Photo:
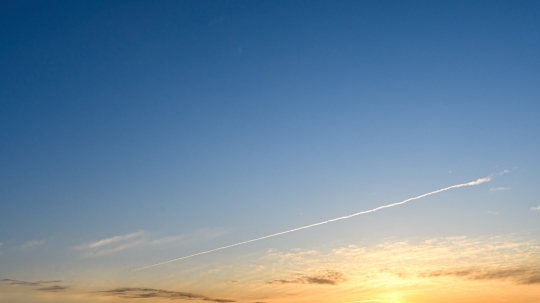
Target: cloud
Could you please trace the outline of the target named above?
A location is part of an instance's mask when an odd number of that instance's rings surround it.
[[[512,188],[506,187],[494,187],[489,190],[491,191],[504,191],[509,190]]]
[[[222,303],[228,303],[237,302],[234,300],[208,297],[204,295],[187,292],[181,292],[150,288],[136,287],[134,288],[119,288],[103,291],[99,291],[98,293],[110,296],[114,296],[125,299],[133,299],[156,298],[168,299],[175,300],[173,299],[195,300]],[[59,285],[63,280],[35,281],[35,282],[11,279],[1,279],[0,282],[4,282],[11,285],[29,287],[35,291],[44,292],[50,292],[55,293],[64,291],[70,288],[69,286]]]
[[[32,249],[42,245],[46,242],[44,241],[40,241],[34,240],[26,243],[21,246],[24,249]]]
[[[0,282],[5,282],[11,285],[23,286],[34,287],[40,287],[35,289],[39,291],[50,292],[59,292],[67,289],[70,287],[58,285],[49,285],[47,284],[60,283],[63,281],[61,280],[39,281],[33,282],[20,280],[10,279],[2,279]]]
[[[336,285],[341,282],[345,280],[344,276],[341,272],[329,270],[323,273],[310,276],[304,275],[298,278],[290,280],[275,280],[267,283],[270,284],[291,284],[289,283],[298,284],[311,284],[332,285]]]
[[[540,284],[540,267],[516,266],[517,267],[497,268],[470,268],[454,270],[445,270],[432,272],[424,276],[430,277],[451,276],[460,277],[475,280],[502,280],[509,279],[513,280],[519,284]]]
[[[136,288],[118,288],[110,290],[99,292],[111,296],[115,296],[126,299],[133,299],[156,298],[173,299],[196,300],[208,301],[222,303],[237,302],[234,300],[213,298],[203,295],[185,292],[181,292],[165,290],[161,289],[145,288],[138,287]]]
[[[70,287],[57,285],[51,285],[53,286],[49,286],[38,288],[37,290],[41,291],[50,292],[56,292],[63,291],[69,288]]]
[[[138,231],[133,233],[125,235],[117,236],[112,237],[103,239],[95,242],[84,244],[77,246],[76,249],[81,250],[95,250],[100,248],[104,246],[109,246],[113,244],[120,243],[124,243],[127,241],[144,236],[146,233],[143,231]]]
[[[494,215],[498,215],[500,213],[497,211],[489,211],[486,213]]]
[[[531,207],[531,210],[534,211],[540,211],[540,206],[536,207]]]
[[[32,286],[38,286],[41,284],[38,282],[31,282],[18,280],[8,279],[2,279],[1,282],[7,282],[10,284],[15,285]]]
[[[163,237],[159,238],[154,234],[144,231],[139,231],[124,235],[122,235],[106,238],[93,242],[83,244],[73,247],[77,250],[83,252],[83,257],[90,258],[100,257],[117,253],[124,250],[142,246],[146,246],[185,243],[205,239],[213,238],[221,235],[227,232],[227,230],[216,230],[205,229],[189,234]]]
[[[316,253],[307,254],[303,251],[290,250],[281,252],[274,250],[261,257],[260,263],[272,269],[271,273],[259,273],[255,267],[249,274],[267,282],[267,288],[279,287],[289,292],[304,292],[308,282],[306,277],[318,277],[314,273],[324,272],[328,269],[342,273],[347,279],[342,282],[336,282],[337,286],[319,287],[321,292],[337,289],[351,292],[342,298],[349,298],[348,302],[365,299],[379,299],[390,302],[394,300],[372,297],[365,297],[391,289],[399,289],[405,285],[407,289],[420,289],[424,293],[426,285],[442,291],[450,284],[466,287],[472,284],[476,287],[488,287],[496,283],[513,290],[527,286],[536,289],[540,284],[540,245],[537,234],[502,234],[498,236],[421,238],[400,239],[392,238],[375,242],[367,241],[359,245],[349,245],[335,248],[330,251],[324,248]],[[286,273],[296,272],[298,275],[275,276],[278,272]]]

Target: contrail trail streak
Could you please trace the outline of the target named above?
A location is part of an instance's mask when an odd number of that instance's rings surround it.
[[[389,208],[407,203],[408,202],[419,199],[452,189],[468,186],[475,186],[492,180],[493,174],[485,178],[481,178],[475,181],[455,185],[451,186],[424,194],[398,202],[382,206],[369,210],[358,212],[353,214],[332,219],[320,222],[273,234],[249,240],[225,246],[205,251],[182,257],[159,263],[132,270],[136,271],[169,263],[197,256],[245,244],[281,235],[329,223],[350,218],[357,216],[374,212],[382,209]],[[501,174],[509,172],[505,170]]]

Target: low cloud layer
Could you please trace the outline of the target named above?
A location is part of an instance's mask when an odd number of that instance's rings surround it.
[[[57,283],[63,282],[60,280],[40,281],[32,282],[19,280],[11,279],[2,279],[0,282],[5,282],[14,285],[33,286],[40,286],[44,284]]]
[[[284,279],[266,279],[270,285],[281,284],[288,285],[301,284],[319,284],[338,285],[352,291],[357,285],[361,285],[366,289],[378,289],[383,285],[387,287],[402,287],[405,280],[409,285],[425,285],[427,279],[434,285],[447,285],[447,278],[455,278],[452,283],[464,285],[473,282],[504,282],[508,287],[529,285],[536,288],[540,283],[540,246],[535,235],[528,235],[523,238],[516,235],[502,235],[490,237],[450,237],[427,239],[416,239],[408,241],[386,241],[376,245],[362,246],[351,245],[335,249],[331,252],[305,251],[301,250],[285,252],[269,251],[262,260],[273,270],[277,268],[286,268],[287,272],[297,272],[302,273],[313,272],[324,273],[315,275],[304,274]],[[343,275],[325,274],[328,268]]]
[[[99,292],[106,295],[115,296],[126,299],[133,299],[156,298],[173,299],[196,300],[208,301],[222,303],[236,302],[235,300],[214,298],[198,294],[183,292],[172,291],[160,289],[146,288],[118,288],[110,290]]]
[[[345,280],[344,276],[341,272],[328,270],[326,272],[309,276],[310,275],[303,275],[297,278],[289,280],[275,280],[267,283],[270,284],[291,284],[289,283],[298,284],[313,284],[332,285],[336,285],[341,282]]]
[[[521,267],[497,268],[494,269],[478,268],[470,268],[454,270],[449,270],[437,271],[429,273],[423,276],[432,277],[449,276],[460,277],[475,280],[505,280],[509,279],[514,281],[519,284],[540,284],[540,267],[526,267]]]
[[[19,280],[11,279],[2,279],[0,282],[3,282],[12,285],[32,287],[37,291],[52,292],[58,292],[63,291],[69,288],[68,286],[57,285],[62,282],[61,280],[41,281],[35,281],[35,282]]]
[[[50,292],[56,292],[63,291],[69,288],[70,287],[58,285],[51,285],[53,286],[49,286],[38,288],[37,290],[41,291]]]

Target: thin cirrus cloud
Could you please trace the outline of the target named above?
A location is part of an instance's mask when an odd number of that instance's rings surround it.
[[[98,241],[89,243],[82,244],[75,247],[75,249],[83,252],[83,257],[98,257],[113,254],[121,251],[126,249],[135,247],[147,242],[148,233],[142,231],[138,231],[133,233],[102,239]]]
[[[536,207],[531,207],[531,210],[534,211],[540,211],[540,206]]]
[[[109,247],[112,245],[119,243],[124,243],[134,239],[142,237],[146,235],[147,234],[143,231],[138,231],[133,233],[125,235],[117,236],[112,237],[103,239],[98,241],[86,244],[80,245],[76,248],[80,250],[90,250],[99,249],[103,247]]]
[[[82,253],[82,257],[91,258],[100,257],[117,253],[129,249],[145,246],[172,244],[179,244],[192,242],[197,240],[214,238],[227,232],[227,230],[216,230],[205,229],[189,234],[162,237],[158,237],[154,234],[144,231],[139,231],[124,235],[115,236],[75,246],[74,248]]]
[[[222,303],[227,303],[236,302],[235,300],[215,298],[210,297],[203,295],[193,293],[173,291],[161,289],[147,288],[139,287],[134,288],[118,288],[110,290],[102,291],[99,293],[109,296],[116,296],[125,299],[136,299],[159,298],[175,300],[179,299],[188,300],[195,300],[208,301]]]

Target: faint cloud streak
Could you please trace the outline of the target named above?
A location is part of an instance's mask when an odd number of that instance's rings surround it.
[[[540,283],[540,267],[516,266],[518,267],[496,268],[471,268],[455,270],[451,270],[437,271],[427,274],[428,277],[451,276],[460,277],[475,280],[500,280],[511,279],[515,281],[519,284],[536,284]]]
[[[40,246],[44,244],[46,242],[44,241],[40,241],[34,240],[26,243],[21,246],[24,249],[32,249]]]
[[[138,231],[133,233],[111,237],[88,243],[86,243],[73,247],[77,250],[83,252],[82,258],[94,258],[114,254],[127,249],[131,249],[136,247],[171,244],[187,243],[203,239],[210,239],[225,234],[229,230],[218,230],[204,229],[190,234],[162,237],[160,238],[153,234],[143,231]]]
[[[303,275],[298,278],[290,280],[276,280],[266,283],[271,284],[309,284],[332,285],[336,285],[341,282],[346,280],[343,274],[338,271],[328,270],[326,272],[309,276],[310,275]]]
[[[214,298],[202,295],[186,292],[171,291],[167,290],[160,289],[148,288],[137,287],[135,288],[118,288],[110,290],[105,291],[101,291],[100,293],[111,296],[115,296],[126,299],[134,299],[157,298],[169,299],[173,300],[175,299],[196,300],[209,301],[213,302],[224,303],[237,302],[234,300]]]
[[[48,286],[39,288],[37,289],[38,291],[51,292],[58,292],[63,291],[69,288],[70,287],[57,285],[51,285],[53,286]]]
[[[115,243],[122,242],[136,238],[139,238],[147,234],[143,231],[138,231],[133,233],[125,235],[112,237],[103,239],[95,242],[90,243],[77,246],[76,249],[81,250],[90,250],[99,248],[103,246],[107,246]]]
[[[64,286],[56,284],[62,282],[62,280],[40,281],[33,282],[20,280],[10,279],[2,279],[0,282],[5,282],[11,285],[19,286],[32,287],[40,287],[38,288],[32,288],[35,290],[45,292],[60,292],[65,290],[69,288],[68,286]],[[54,283],[56,285],[48,285]]]

